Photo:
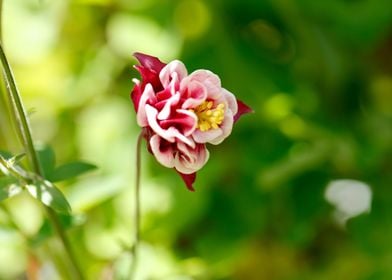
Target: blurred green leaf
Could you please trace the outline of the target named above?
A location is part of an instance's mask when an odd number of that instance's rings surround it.
[[[8,159],[12,157],[12,154],[10,152],[6,151],[0,150],[0,156],[5,157],[3,158]]]
[[[42,169],[44,173],[45,177],[49,177],[52,173],[55,167],[55,154],[53,150],[50,146],[46,146],[41,149],[40,148],[37,152],[40,162]]]
[[[28,192],[35,198],[40,201],[47,206],[58,212],[65,213],[71,213],[71,208],[63,193],[50,182],[45,180],[37,180],[34,184],[30,184],[26,185]]]
[[[22,188],[16,183],[18,183],[17,180],[11,177],[1,177],[0,180],[0,202],[21,192],[22,190]]]
[[[83,162],[77,161],[79,162],[74,162],[65,164],[58,167],[48,176],[48,179],[50,179],[50,181],[55,182],[61,181],[73,178],[81,175],[85,173],[93,170],[97,168],[95,165],[89,163]]]

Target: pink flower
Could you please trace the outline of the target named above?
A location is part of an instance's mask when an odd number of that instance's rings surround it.
[[[243,114],[252,111],[250,107],[235,98],[233,94],[221,87],[221,81],[217,75],[207,70],[197,70],[190,74],[182,62],[175,60],[167,64],[161,62],[158,58],[139,53],[134,53],[141,65],[134,66],[142,75],[142,80],[133,79],[135,85],[131,96],[137,115],[137,122],[144,130],[144,136],[148,142],[149,150],[162,165],[176,170],[181,175],[189,190],[193,190],[192,186],[195,180],[196,172],[204,166],[208,160],[209,153],[206,147],[206,142],[216,145],[220,143],[231,133],[234,122]]]

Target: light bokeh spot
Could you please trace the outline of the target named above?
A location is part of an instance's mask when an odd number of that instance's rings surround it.
[[[172,59],[177,56],[181,43],[180,39],[173,33],[169,29],[165,29],[149,18],[132,15],[124,13],[119,13],[112,16],[107,27],[107,33],[109,46],[119,55],[125,58],[130,59],[133,52],[137,52],[148,53],[161,58],[162,60]]]
[[[360,181],[349,179],[332,180],[327,186],[325,193],[325,199],[331,204],[335,207],[334,216],[337,222],[341,224],[345,224],[348,219],[355,217],[364,213],[370,212],[371,208],[372,192],[369,186],[365,183]]]

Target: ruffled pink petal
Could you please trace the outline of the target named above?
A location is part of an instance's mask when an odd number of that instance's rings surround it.
[[[194,191],[193,184],[196,178],[196,172],[188,173],[190,168],[181,168],[182,163],[176,164],[174,157],[183,157],[190,160],[195,160],[196,157],[204,161],[201,165],[202,167],[208,159],[209,155],[204,145],[199,145],[194,149],[190,149],[185,145],[180,149],[176,149],[177,144],[169,142],[159,136],[155,134],[150,137],[149,143],[149,147],[152,153],[155,157],[159,163],[166,167],[170,168],[174,168],[177,172],[182,178],[187,187],[189,191]],[[201,168],[200,165],[196,165],[195,171]],[[190,155],[192,151],[197,153],[200,155]],[[192,164],[185,163],[186,167]],[[180,170],[186,170],[186,173],[181,172]],[[179,168],[176,168],[178,164]]]
[[[234,95],[229,91],[223,88],[222,89],[222,96],[227,104],[228,109],[230,110],[233,116],[238,113],[238,108],[237,101]]]
[[[151,150],[151,151],[159,163],[166,167],[171,168],[173,168],[175,163],[174,161],[174,157],[173,144],[169,142],[168,142],[156,134],[151,137],[149,142]]]
[[[176,170],[177,172],[181,177],[186,185],[187,189],[193,192],[194,191],[195,191],[193,187],[193,183],[195,182],[196,178],[196,173],[186,174],[184,174]]]
[[[244,114],[248,113],[252,113],[255,111],[247,105],[241,101],[237,99],[238,108],[238,112],[234,115],[234,122],[238,121],[239,118]]]
[[[168,141],[173,143],[177,140],[186,144],[192,147],[196,146],[195,145],[194,141],[189,137],[187,137],[183,134],[179,132],[180,131],[176,128],[171,126],[166,129],[163,129],[158,122],[157,118],[158,112],[155,108],[150,105],[147,104],[145,107],[146,114],[148,123],[152,130],[157,134]]]
[[[170,91],[171,90],[167,88],[161,91],[156,93],[156,97],[158,102],[164,102],[174,94]]]
[[[192,136],[197,143],[210,143],[215,145],[220,144],[223,140],[229,136],[232,130],[233,124],[233,116],[237,111],[237,102],[233,94],[222,87],[221,91],[221,95],[218,99],[214,100],[215,106],[222,103],[225,105],[225,113],[223,122],[220,124],[219,128],[213,129],[206,131],[201,131],[196,129]]]
[[[169,119],[163,120],[159,122],[159,124],[163,129],[167,129],[171,127],[175,127],[180,133],[184,134],[184,136],[189,136],[193,133],[196,128],[197,124],[197,116],[192,112],[187,110],[177,109]]]
[[[224,138],[225,139],[231,134],[234,122],[233,116],[231,112],[229,110],[225,112],[225,116],[223,121],[219,128],[221,130],[221,134],[217,137],[216,138],[209,141],[209,143],[214,144],[212,145],[217,145],[223,142]]]
[[[182,98],[184,100],[182,106],[183,109],[195,108],[201,104],[206,100],[207,96],[207,88],[201,83],[197,81],[193,81],[187,77],[181,81]]]
[[[169,88],[165,88],[165,89],[157,93],[156,92],[155,98],[156,96],[156,103],[154,103],[154,107],[159,111],[161,111],[169,99],[173,98],[176,93],[171,91]],[[178,97],[174,97],[175,98],[177,98]]]
[[[198,119],[195,113],[191,111],[182,109],[177,109],[176,111],[176,115],[182,119],[182,133],[186,136],[190,136],[195,130],[197,126],[198,120]]]
[[[178,151],[174,157],[174,162],[176,170],[184,174],[191,174],[202,168],[208,160],[209,156],[209,153],[204,144],[198,144],[193,148],[190,147],[181,142],[177,142],[177,147]]]
[[[196,143],[209,143],[215,145],[217,145],[223,142],[223,140],[227,138],[231,133],[233,126],[234,121],[233,120],[233,115],[232,115],[230,110],[229,110],[225,112],[225,116],[223,121],[219,128],[213,129],[207,130],[209,131],[201,131],[197,129],[196,129],[192,135],[192,136]]]
[[[175,94],[166,100],[163,106],[163,107],[157,116],[158,120],[164,120],[169,118],[172,113],[173,110],[175,110],[174,106],[176,106],[180,100],[180,95],[181,94],[177,93]]]
[[[192,136],[196,143],[208,143],[221,136],[222,134],[222,130],[219,128],[215,129],[211,129],[207,131],[202,131],[198,129],[197,129],[193,132]]]
[[[188,75],[187,70],[185,66],[182,62],[178,60],[174,60],[166,65],[161,71],[159,74],[159,77],[162,84],[165,87],[169,86],[169,85],[174,78],[176,82],[179,82]]]
[[[197,81],[201,83],[206,87],[208,94],[208,98],[214,100],[219,98],[221,94],[221,83],[220,79],[217,75],[210,71],[201,69],[202,70],[197,70],[192,73],[189,75],[189,79],[193,81]]]

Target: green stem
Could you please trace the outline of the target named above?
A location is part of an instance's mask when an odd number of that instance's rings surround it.
[[[135,227],[134,232],[134,244],[132,248],[132,259],[130,272],[129,279],[134,279],[137,267],[138,261],[139,250],[140,234],[140,185],[141,163],[141,145],[143,138],[143,130],[139,135],[137,140],[136,153],[136,163],[135,186],[135,196],[134,200],[135,206],[134,218],[135,224],[134,222]]]
[[[0,42],[0,59],[3,66],[5,82],[8,94],[12,104],[19,126],[19,132],[23,141],[24,146],[26,150],[27,155],[32,166],[33,171],[39,175],[42,175],[42,172],[35,149],[34,148],[31,134],[29,125],[27,120],[27,116],[20,97],[18,90],[16,86],[14,77],[7,59],[3,50],[2,44]]]
[[[43,173],[34,147],[30,128],[25,110],[18,90],[16,86],[15,80],[1,43],[0,44],[0,58],[3,68],[3,74],[9,99],[11,104],[13,115],[19,125],[17,130],[23,142],[32,170],[39,176],[43,177]],[[67,237],[56,213],[51,209],[45,206],[45,208],[47,215],[63,245],[66,253],[78,279],[84,279],[83,273],[78,264]]]

